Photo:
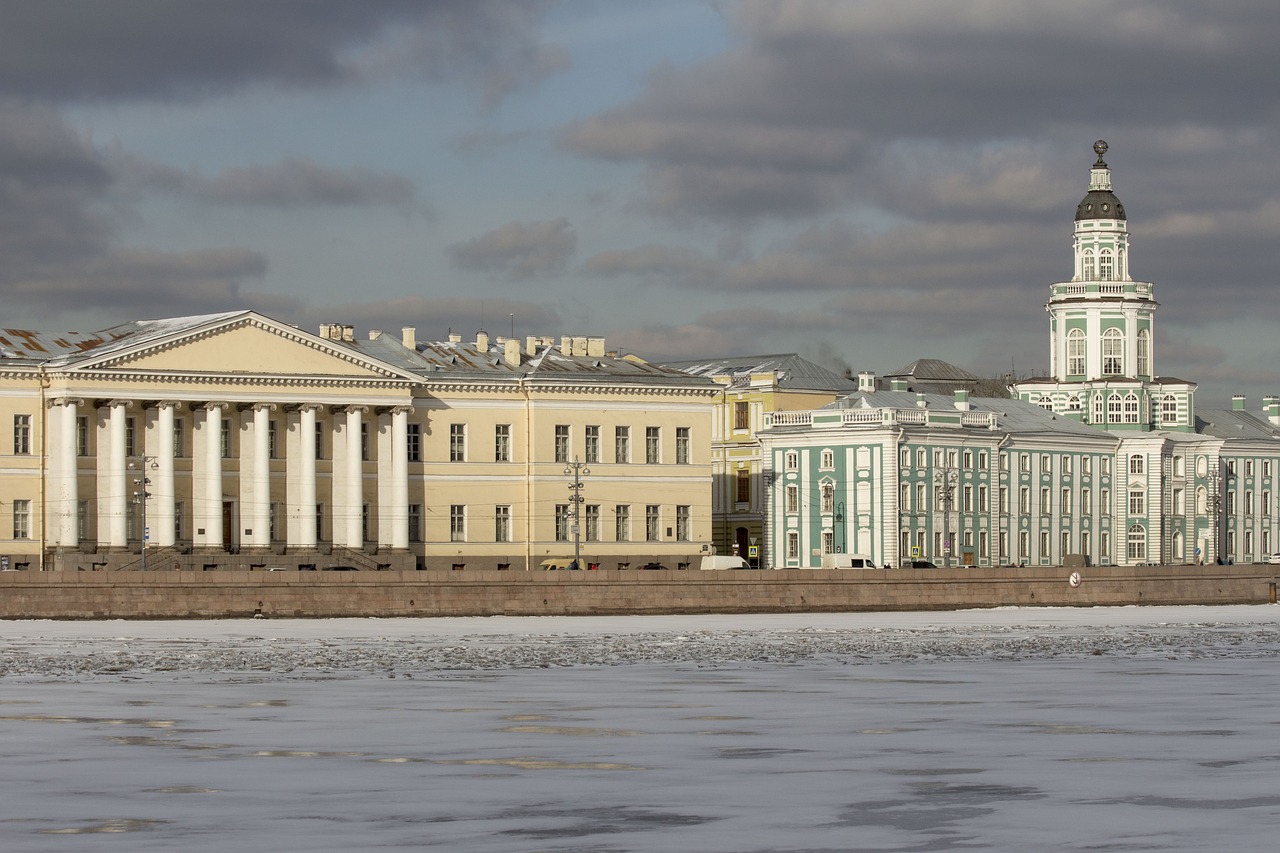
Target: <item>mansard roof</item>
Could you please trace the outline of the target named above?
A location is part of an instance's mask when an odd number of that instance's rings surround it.
[[[755,374],[775,373],[779,387],[785,390],[828,391],[839,392],[852,390],[857,384],[855,380],[803,358],[795,353],[754,355],[663,362],[664,367],[678,370],[691,375],[710,378],[719,377],[745,377]]]
[[[1196,422],[1196,430],[1198,434],[1224,439],[1245,439],[1274,441],[1280,439],[1280,428],[1266,420],[1246,410],[1218,409],[1202,410],[1197,411]]]

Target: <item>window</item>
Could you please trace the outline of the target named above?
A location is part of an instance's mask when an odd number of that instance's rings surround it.
[[[30,539],[30,515],[31,501],[26,498],[12,501],[13,515],[13,539],[18,540]]]
[[[786,558],[789,560],[798,560],[799,556],[799,536],[797,531],[788,531],[786,537]]]
[[[1041,473],[1051,473],[1052,469],[1052,457],[1046,453],[1041,453]]]
[[[499,505],[495,507],[495,542],[504,543],[511,541],[511,507],[508,505]]]
[[[973,469],[973,452],[970,450],[964,450],[962,458],[962,464],[965,469]]]
[[[1099,255],[1099,279],[1105,281],[1112,281],[1114,276],[1113,269],[1113,258],[1110,250],[1102,250]]]
[[[1106,476],[1110,475],[1111,471],[1111,457],[1103,457],[1100,462],[1101,475]]]
[[[1023,472],[1030,472],[1030,458],[1029,454],[1024,453],[1020,455],[1020,460],[1019,469]]]
[[[787,451],[785,455],[785,470],[790,471],[797,471],[799,466],[798,463],[798,453],[795,451]]]
[[[362,461],[370,461],[371,457],[369,434],[369,424],[363,421],[360,426],[360,452]]]
[[[1089,516],[1091,513],[1091,489],[1086,487],[1081,490],[1080,511],[1083,516]]]
[[[974,508],[973,505],[973,487],[970,485],[964,485],[962,491],[962,510],[965,512],[972,512]]]
[[[830,530],[824,530],[822,533],[822,554],[829,554],[834,553],[834,532]]]
[[[910,484],[906,483],[900,483],[899,488],[899,511],[905,511],[909,508],[910,500]]]
[[[1172,507],[1171,511],[1172,515],[1179,516],[1184,514],[1185,491],[1181,488],[1174,488],[1172,491],[1171,505]],[[1266,493],[1263,493],[1265,499]]]
[[[1077,328],[1070,331],[1067,338],[1067,374],[1073,376],[1083,376],[1085,372],[1085,334],[1083,330]]]
[[[798,513],[799,509],[798,502],[798,486],[791,484],[786,486],[785,494],[786,506],[786,512],[790,514]]]
[[[1039,556],[1043,559],[1049,558],[1049,549],[1050,535],[1048,531],[1041,531],[1039,538]]]
[[[1178,421],[1178,410],[1176,398],[1171,395],[1165,395],[1161,402],[1161,419],[1163,424],[1176,424]]]
[[[1123,348],[1124,344],[1123,335],[1119,329],[1112,327],[1105,331],[1102,338],[1103,373],[1107,375],[1123,375]]]
[[[1050,511],[1050,491],[1049,487],[1042,487],[1040,491],[1040,514],[1044,515],[1048,515]]]
[[[821,514],[834,514],[835,496],[835,489],[833,484],[824,482],[821,486]]]
[[[1092,422],[1097,423],[1103,423],[1105,418],[1104,405],[1104,396],[1101,394],[1095,394],[1093,397],[1093,407]]]
[[[1081,473],[1085,476],[1090,476],[1092,473],[1092,457],[1085,456],[1087,457],[1082,457],[1081,464]]]
[[[1008,488],[1002,485],[998,490],[998,513],[1001,515],[1008,515]]]
[[[569,459],[570,426],[561,424],[554,427],[554,461],[558,463],[567,463]]]
[[[1072,457],[1067,455],[1062,455],[1060,462],[1061,470],[1064,475],[1068,475],[1071,474],[1073,466],[1072,461]]]
[[[1246,515],[1251,515],[1254,511],[1254,494],[1252,490],[1245,490],[1245,506],[1244,510]]]
[[[620,505],[615,505],[615,540],[621,542],[629,541],[631,537],[630,532],[630,505]]]
[[[1062,488],[1060,496],[1059,514],[1063,516],[1067,516],[1071,515],[1071,497],[1069,488]]]
[[[324,458],[324,442],[325,430],[323,424],[317,420],[315,427],[315,459],[320,460]]]
[[[511,462],[511,426],[508,424],[499,424],[495,426],[495,462]]]
[[[132,457],[137,456],[136,435],[136,418],[129,417],[125,419],[125,450],[126,456]],[[223,424],[224,436],[224,443],[229,445],[229,441],[226,437],[229,431],[229,426],[224,420]],[[230,454],[224,451],[224,457]]]
[[[76,420],[76,451],[78,456],[85,457],[90,456],[90,445],[88,421],[87,416],[79,416]],[[174,425],[175,429],[175,456],[181,456],[177,439],[182,421],[176,421]]]
[[[615,461],[618,463],[625,463],[630,462],[630,432],[629,427],[623,426],[619,426],[615,428]]]
[[[1030,541],[1030,533],[1026,530],[1019,531],[1019,552],[1018,556],[1020,561],[1025,561],[1029,555],[1030,551],[1029,543]]]
[[[1127,554],[1129,559],[1139,561],[1146,559],[1146,540],[1145,529],[1140,525],[1134,525],[1128,529],[1127,544]]]
[[[1100,531],[1100,562],[1106,564],[1110,562],[1111,551],[1110,536],[1108,531]]]
[[[734,430],[749,430],[749,403],[745,401],[737,401],[734,405]]]
[[[1134,490],[1129,492],[1128,496],[1129,508],[1129,515],[1134,516],[1140,516],[1145,515],[1145,492]]]
[[[658,464],[660,460],[660,428],[656,427],[646,427],[646,464]]]
[[[1120,423],[1122,420],[1122,401],[1118,394],[1111,394],[1107,401],[1107,421],[1110,423]]]
[[[978,487],[978,510],[983,512],[987,511],[989,502],[988,497],[988,488],[985,484]]]
[[[466,424],[450,424],[450,462],[461,462],[466,461]]]
[[[918,468],[922,468],[926,467],[927,461],[927,454],[925,449],[917,449],[916,456],[916,464]]]
[[[821,460],[821,469],[826,470],[834,470],[834,452],[829,449],[824,449],[821,453],[820,462]]]
[[[267,427],[267,452],[268,458],[274,459],[279,458],[278,453],[278,423],[274,420],[268,420]]]
[[[220,429],[220,451],[222,458],[227,459],[232,458],[232,431],[231,424],[228,420],[222,419]],[[132,448],[134,444],[132,436],[127,439],[127,446]],[[131,456],[136,455],[131,448],[127,454]],[[126,434],[131,436],[132,432],[131,427]],[[132,417],[127,421],[132,422]]]
[[[423,541],[422,523],[422,504],[410,504],[408,507],[408,537],[411,542],[419,542]]]
[[[1110,492],[1107,488],[1100,491],[1100,513],[1105,516],[1111,514],[1111,509]]]
[[[1087,281],[1096,280],[1096,269],[1095,258],[1091,250],[1086,250],[1082,257],[1082,278]]]
[[[1139,404],[1137,396],[1130,392],[1124,399],[1124,423],[1133,424],[1139,423]]]
[[[1030,492],[1028,486],[1021,486],[1019,496],[1019,511],[1021,515],[1030,515]]]
[[[324,504],[320,503],[316,504],[315,527],[315,534],[317,541],[324,541]]]
[[[406,425],[406,452],[408,461],[413,462],[418,462],[422,461],[422,428],[420,423],[410,423]]]
[[[1001,530],[998,534],[998,558],[1002,561],[1007,561],[1009,552],[1008,549],[1008,532]]]
[[[750,472],[746,469],[738,469],[736,479],[736,503],[749,503],[751,499],[750,476]]]
[[[1270,460],[1264,460],[1262,467],[1262,475],[1265,477],[1270,477],[1272,474],[1272,464]]]
[[[911,464],[911,450],[904,446],[900,451],[900,457],[899,464],[901,468],[909,468]]]
[[[466,541],[466,518],[464,505],[450,505],[450,542],[462,542]]]
[[[1140,475],[1144,474],[1145,462],[1145,458],[1139,454],[1129,456],[1129,473],[1132,475]]]
[[[588,541],[599,541],[600,537],[600,505],[596,504],[589,504],[585,506],[585,525],[584,538]]]
[[[689,464],[691,460],[691,436],[689,427],[677,427],[675,436],[676,446],[676,464]]]
[[[915,494],[916,498],[915,503],[917,511],[923,511],[927,509],[926,492],[926,485],[923,483],[917,483],[915,487]]]
[[[1138,332],[1137,336],[1136,371],[1139,377],[1150,376],[1150,336],[1148,331],[1144,329]]]
[[[570,537],[570,508],[569,504],[556,504],[554,510],[555,514],[554,518],[555,522],[555,537],[556,541],[569,541]]]
[[[1254,476],[1255,465],[1254,464],[1254,460],[1250,459],[1245,461],[1245,476],[1250,478]]]
[[[596,464],[600,462],[600,427],[597,425],[587,425],[585,429],[584,456],[584,461],[589,464]]]
[[[646,541],[659,541],[660,537],[659,527],[660,523],[660,505],[646,505]]]
[[[676,539],[680,541],[689,541],[691,538],[691,507],[688,505],[676,505]]]
[[[1270,491],[1263,491],[1261,494],[1260,507],[1261,505],[1261,514],[1265,517],[1269,517],[1271,514],[1271,506]]]
[[[27,414],[18,414],[13,417],[14,429],[13,451],[15,455],[30,455],[31,441],[31,416]]]

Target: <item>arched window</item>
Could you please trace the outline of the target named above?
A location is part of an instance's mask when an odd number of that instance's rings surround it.
[[[1102,340],[1103,375],[1122,375],[1124,371],[1123,366],[1123,359],[1124,337],[1119,328],[1111,327],[1104,332]]]
[[[1165,395],[1161,403],[1161,417],[1162,423],[1167,425],[1176,424],[1178,420],[1178,408],[1177,399],[1172,395]]]
[[[1086,281],[1094,280],[1096,276],[1095,267],[1095,259],[1091,250],[1086,250],[1082,257],[1082,267],[1081,278]]]
[[[821,497],[821,513],[828,515],[834,513],[835,499],[835,488],[833,483],[829,482],[823,482],[820,489]]]
[[[1136,344],[1137,344],[1137,359],[1136,372],[1139,377],[1150,377],[1150,336],[1148,330],[1143,329],[1138,332]]]
[[[1134,454],[1129,457],[1129,473],[1132,475],[1140,475],[1144,474],[1145,464],[1145,457],[1140,454]]]
[[[1143,561],[1147,558],[1146,537],[1145,528],[1141,525],[1133,525],[1128,529],[1127,544],[1127,555],[1130,561]]]
[[[1102,394],[1095,394],[1093,397],[1093,404],[1092,423],[1105,423],[1105,418],[1104,408],[1105,402]]]
[[[1208,510],[1208,496],[1207,489],[1202,486],[1197,488],[1196,493],[1196,512],[1198,516],[1204,516]]]
[[[1131,424],[1135,424],[1139,423],[1139,403],[1138,398],[1135,394],[1131,392],[1124,399],[1124,423]]]
[[[1118,249],[1116,257],[1116,279],[1122,281],[1128,280],[1125,269],[1126,263],[1126,254],[1124,249]]]
[[[1107,422],[1112,423],[1122,423],[1122,401],[1118,394],[1112,394],[1107,401],[1107,407],[1108,411]]]
[[[1067,374],[1073,376],[1083,376],[1085,372],[1085,348],[1086,344],[1084,331],[1077,328],[1070,331],[1067,338]]]
[[[1079,395],[1071,395],[1068,400],[1068,411],[1080,411],[1082,407],[1081,401]]]
[[[1102,250],[1099,255],[1099,279],[1105,281],[1109,281],[1113,280],[1113,258],[1110,250]]]
[[[1048,396],[1041,396],[1038,402],[1039,407],[1048,411],[1053,411],[1053,400]]]

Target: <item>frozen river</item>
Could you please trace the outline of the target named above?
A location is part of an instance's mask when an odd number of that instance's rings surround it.
[[[1280,834],[1280,607],[1223,607],[989,610],[952,613],[569,618],[163,622],[0,622],[0,851],[346,851],[439,849],[454,851],[770,851],[1125,850],[1272,851]]]

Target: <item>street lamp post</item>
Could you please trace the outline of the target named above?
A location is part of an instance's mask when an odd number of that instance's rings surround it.
[[[142,572],[147,570],[147,549],[149,542],[149,531],[147,519],[147,500],[152,494],[147,490],[152,480],[146,475],[148,471],[159,466],[156,457],[142,455],[135,458],[139,461],[138,475],[133,480],[134,489],[132,497],[132,501],[139,507],[139,519],[141,527],[141,538],[140,561]],[[135,462],[131,460],[128,464],[129,469],[135,469]]]
[[[585,498],[580,494],[584,486],[582,478],[590,475],[590,470],[575,456],[573,462],[568,464],[564,470],[564,475],[574,478],[568,487],[572,494],[570,499],[572,507],[569,514],[572,519],[572,527],[575,548],[574,567],[582,570],[580,545],[581,541],[581,508]]]
[[[934,487],[940,490],[943,507],[943,567],[949,567],[951,552],[953,548],[952,535],[950,527],[950,514],[954,493],[958,480],[958,472],[948,461],[944,461],[941,467],[934,471]]]
[[[847,531],[844,527],[845,513],[845,503],[841,501],[836,504],[834,520],[836,525],[836,530],[841,533],[837,547],[837,552],[842,552],[847,550]]]

